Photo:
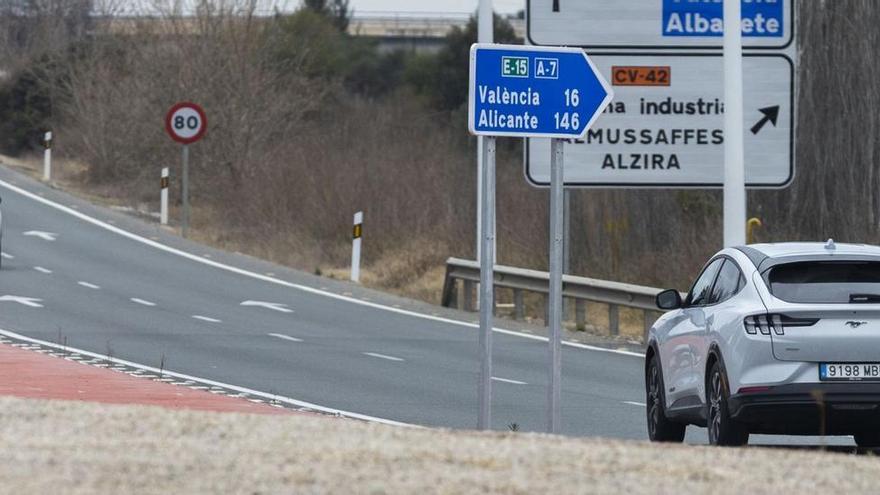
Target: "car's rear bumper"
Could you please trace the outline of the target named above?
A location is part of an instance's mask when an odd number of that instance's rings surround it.
[[[827,383],[792,384],[773,387],[761,391],[735,394],[729,398],[729,410],[733,418],[748,425],[753,432],[775,434],[840,435],[851,434],[871,428],[880,428],[880,382]]]

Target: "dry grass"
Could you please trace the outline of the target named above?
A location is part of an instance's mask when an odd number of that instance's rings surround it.
[[[7,447],[0,451],[0,493],[422,493],[508,493],[525,494],[548,493],[706,494],[875,493],[880,477],[877,458],[799,451],[668,446],[659,447],[643,443],[593,439],[587,440],[518,433],[479,434],[475,432],[398,428],[342,420],[302,417],[274,417],[170,411],[154,408],[0,399],[0,442]]]

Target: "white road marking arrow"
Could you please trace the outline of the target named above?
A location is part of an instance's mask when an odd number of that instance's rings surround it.
[[[26,236],[38,237],[46,241],[53,242],[57,240],[58,234],[49,232],[37,231],[29,231],[22,234]]]
[[[0,302],[12,302],[35,308],[41,308],[45,307],[41,303],[43,299],[8,295],[0,297]]]
[[[252,301],[248,300],[241,303],[241,306],[250,307],[261,307],[272,310],[284,313],[293,313],[293,310],[287,308],[285,304],[273,303],[269,302],[257,301]]]

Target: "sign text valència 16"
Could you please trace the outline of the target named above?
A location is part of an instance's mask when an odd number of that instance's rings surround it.
[[[476,45],[471,49],[471,73],[469,99],[469,129],[475,135],[519,137],[581,138],[595,119],[612,99],[612,90],[583,51],[578,49],[531,47],[504,45]]]

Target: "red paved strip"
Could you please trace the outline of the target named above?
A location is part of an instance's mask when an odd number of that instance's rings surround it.
[[[129,375],[125,373],[79,363],[7,345],[0,345],[0,396],[13,396],[26,398],[72,400],[119,404],[131,404],[159,406],[174,409],[188,409],[205,411],[265,414],[289,414],[293,411],[253,402],[239,398],[234,398]]]

